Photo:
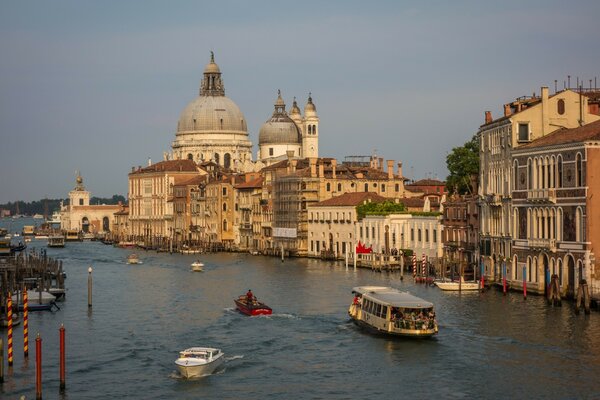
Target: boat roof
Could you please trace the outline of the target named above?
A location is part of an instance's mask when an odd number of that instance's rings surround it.
[[[359,286],[352,289],[352,293],[357,293],[372,299],[380,303],[391,306],[407,308],[432,308],[434,304],[417,297],[407,292],[403,292],[397,289],[389,287],[373,286]]]
[[[179,353],[212,353],[220,351],[221,350],[216,348],[200,347],[194,347],[183,350]]]

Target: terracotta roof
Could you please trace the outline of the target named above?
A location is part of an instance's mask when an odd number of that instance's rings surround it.
[[[131,174],[135,174],[157,172],[167,171],[168,172],[194,172],[198,171],[197,164],[192,160],[185,159],[181,160],[172,160],[162,161],[140,169],[131,172]]]
[[[247,182],[244,182],[235,186],[238,189],[259,188],[263,187],[262,186],[263,181],[263,177],[259,177],[254,179]]]
[[[543,137],[521,146],[513,151],[518,151],[522,149],[526,149],[563,144],[582,142],[589,140],[600,140],[600,120],[577,128],[569,129],[561,129]]]
[[[417,207],[421,208],[424,206],[425,200],[423,197],[414,197],[410,198],[402,198],[398,200],[407,207]]]
[[[198,176],[187,179],[177,183],[175,186],[184,186],[195,185],[199,185],[206,182],[209,176],[205,175],[201,175],[203,176]]]
[[[422,179],[415,182],[405,185],[408,186],[445,186],[445,182],[434,179]]]
[[[373,192],[354,192],[350,193],[344,193],[343,195],[337,196],[327,200],[322,201],[313,205],[314,206],[356,206],[362,204],[364,201],[369,200],[375,203],[380,203],[389,200]]]

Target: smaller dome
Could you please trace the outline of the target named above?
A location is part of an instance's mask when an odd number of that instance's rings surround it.
[[[300,144],[302,139],[300,130],[294,121],[290,118],[285,110],[285,104],[281,96],[281,92],[278,90],[278,97],[275,103],[275,110],[271,118],[262,125],[259,132],[259,145],[270,144]]]
[[[290,116],[295,115],[301,115],[301,112],[297,104],[295,96],[294,99],[292,107],[290,110]]]
[[[316,112],[316,108],[312,100],[311,94],[309,92],[309,95],[307,103],[304,108],[305,112],[310,111]]]

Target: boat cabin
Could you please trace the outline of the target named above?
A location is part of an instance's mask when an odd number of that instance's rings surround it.
[[[349,310],[350,317],[356,322],[384,333],[405,336],[431,336],[437,333],[438,329],[433,304],[408,293],[393,288],[385,287],[366,286],[353,288],[354,299]]]
[[[202,359],[208,361],[218,356],[220,352],[220,349],[198,348],[189,348],[179,353],[180,358],[189,358]]]

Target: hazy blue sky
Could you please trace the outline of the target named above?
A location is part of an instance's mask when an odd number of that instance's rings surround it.
[[[414,1],[304,1],[300,2],[234,1],[1,1],[0,10],[0,202],[65,196],[74,185],[74,171],[80,169],[88,189],[95,195],[127,194],[127,174],[133,166],[161,160],[163,151],[170,150],[180,112],[196,95],[211,48],[222,71],[227,94],[245,113],[255,154],[260,125],[271,116],[277,89],[281,89],[289,110],[294,95],[302,109],[311,90],[320,118],[320,156],[372,155],[403,161],[406,177],[446,176],[445,159],[447,152],[471,138],[482,122],[485,109],[498,116],[504,102],[539,91],[545,84],[553,92],[555,78],[562,84],[568,74],[588,80],[600,75],[599,26],[600,2],[596,1]]]

